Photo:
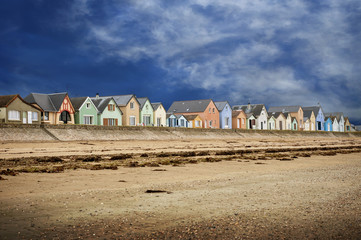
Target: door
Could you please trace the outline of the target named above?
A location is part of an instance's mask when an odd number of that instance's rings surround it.
[[[240,123],[241,119],[237,119],[237,128],[240,128]]]
[[[261,130],[263,130],[263,122],[261,122]]]
[[[282,127],[282,121],[279,121],[279,129],[282,130],[284,129],[282,129],[283,125]]]
[[[157,126],[160,127],[161,125],[161,118],[157,118]]]
[[[25,112],[23,112],[23,124],[26,124],[27,122],[27,113]]]
[[[30,110],[28,113],[28,124],[32,124],[32,113]]]
[[[272,129],[271,124],[270,122],[269,124],[269,129],[271,130]]]
[[[318,129],[316,130],[321,130],[321,122],[317,122],[318,126]]]

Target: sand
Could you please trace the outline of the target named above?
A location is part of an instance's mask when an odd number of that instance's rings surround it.
[[[361,233],[361,152],[357,151],[329,156],[320,155],[323,151],[305,150],[311,153],[310,157],[300,156],[281,161],[271,157],[251,159],[244,155],[236,155],[218,162],[207,162],[199,161],[195,164],[158,165],[157,167],[124,167],[119,165],[117,170],[107,170],[67,169],[59,173],[20,173],[15,176],[1,175],[5,180],[0,182],[0,239],[231,239],[303,239],[308,238],[333,239],[358,239]],[[138,162],[147,161],[147,157],[139,157],[146,152],[153,161],[157,160],[156,153],[188,151],[208,151],[212,158],[218,158],[213,152],[223,150],[320,147],[353,147],[361,145],[359,138],[289,138],[285,139],[253,138],[251,139],[220,140],[134,141],[103,141],[16,143],[4,142],[0,144],[1,169],[9,168],[7,160],[16,158],[20,159],[17,163],[26,162],[28,157],[60,156],[70,162],[76,156],[101,155],[107,163],[108,157],[121,153],[133,154],[133,160]],[[161,192],[147,193],[147,190],[156,190]],[[186,159],[178,155],[177,159]]]

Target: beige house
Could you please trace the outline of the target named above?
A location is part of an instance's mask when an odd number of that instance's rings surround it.
[[[153,113],[154,121],[153,119],[154,126],[160,127],[162,126],[166,126],[166,111],[163,106],[162,103],[158,102],[159,103],[153,103],[151,104],[154,110],[154,115]]]
[[[269,112],[269,115],[274,117],[276,119],[275,122],[275,129],[278,130],[287,130],[286,120],[286,116],[281,112]],[[292,119],[289,119],[289,123],[290,121]]]
[[[307,131],[316,131],[316,118],[314,112],[311,110],[304,110],[304,130]]]
[[[135,95],[133,94],[129,94],[131,95],[123,95],[107,96],[113,98],[123,114],[122,119],[122,124],[125,126],[135,126],[139,124],[140,120],[139,118],[140,114],[140,104]]]
[[[347,132],[351,132],[351,128],[352,130],[351,125],[351,124],[348,117],[345,117],[345,122],[344,126],[345,130],[343,131]]]
[[[304,115],[303,110],[301,106],[281,106],[277,107],[270,107],[268,111],[269,112],[281,112],[285,114],[286,113],[290,114],[292,118],[293,117],[296,118],[297,122],[297,130],[302,131],[304,128]]]
[[[41,109],[37,108],[38,107],[33,106],[22,99],[19,94],[15,94],[17,95],[12,95],[0,96],[0,123],[28,124],[41,124]]]
[[[74,115],[75,111],[68,95],[65,91],[64,93],[42,94],[36,93],[32,93],[23,99],[32,105],[41,109],[42,111],[41,122],[47,124],[75,124],[75,120]]]
[[[237,129],[247,129],[247,117],[243,110],[233,110],[232,113],[232,128]]]

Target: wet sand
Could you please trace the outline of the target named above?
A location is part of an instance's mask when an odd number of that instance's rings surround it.
[[[309,151],[311,157],[300,156],[281,161],[264,155],[251,159],[246,155],[236,155],[218,162],[197,162],[184,164],[156,165],[156,167],[124,167],[120,165],[116,170],[102,170],[70,169],[57,173],[20,173],[15,176],[1,175],[5,180],[0,182],[0,239],[7,239],[231,239],[287,239],[319,238],[324,239],[358,239],[361,233],[361,153],[356,151],[345,154],[335,153],[330,156],[320,155],[320,151]],[[29,157],[46,156],[60,156],[67,161],[72,157],[96,154],[104,157],[105,161],[113,154],[135,154],[131,161],[147,161],[147,157],[139,157],[143,153],[151,154],[188,151],[208,151],[212,158],[217,158],[213,151],[225,150],[315,147],[346,146],[360,146],[360,139],[341,138],[313,139],[308,138],[272,139],[257,139],[170,141],[125,141],[14,143],[2,143],[0,148],[1,158],[7,159],[18,158],[18,165]],[[3,160],[2,169],[9,168],[7,161]],[[179,161],[188,157],[176,156]],[[153,193],[147,193],[147,189],[157,191]],[[161,158],[155,155],[151,161]]]

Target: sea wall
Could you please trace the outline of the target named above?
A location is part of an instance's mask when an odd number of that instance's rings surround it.
[[[325,137],[361,137],[361,132],[346,133],[332,132],[308,132],[265,130],[248,130],[232,129],[228,130],[222,129],[199,129],[179,128],[157,127],[141,127],[119,126],[99,126],[77,125],[28,125],[0,124],[0,141],[67,141],[90,140],[162,140],[185,139],[229,139],[242,138],[277,137],[281,138],[292,137],[308,137],[312,138]]]

